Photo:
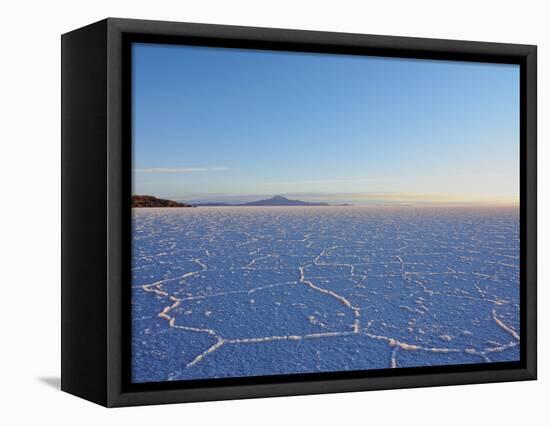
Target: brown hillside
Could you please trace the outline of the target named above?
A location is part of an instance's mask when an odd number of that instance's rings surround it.
[[[132,207],[194,207],[189,204],[181,203],[170,200],[155,198],[157,197],[146,195],[132,195]]]

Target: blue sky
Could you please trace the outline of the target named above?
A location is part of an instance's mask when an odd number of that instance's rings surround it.
[[[301,199],[359,204],[390,203],[517,203],[519,191],[519,67],[512,65],[470,63],[217,48],[134,44],[133,49],[133,141],[134,193],[191,201],[244,201],[279,194]]]

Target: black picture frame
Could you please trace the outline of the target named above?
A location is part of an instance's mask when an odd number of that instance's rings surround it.
[[[108,407],[200,401],[451,385],[536,379],[537,333],[537,234],[536,134],[537,130],[537,46],[525,45],[260,28],[109,18],[62,35],[62,390]],[[130,349],[130,306],[131,106],[130,43],[145,42],[290,51],[520,64],[520,253],[520,300],[521,362],[406,368],[355,372],[343,372],[158,383],[131,383],[129,375]]]

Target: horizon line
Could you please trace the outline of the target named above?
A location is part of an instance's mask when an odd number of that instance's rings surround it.
[[[367,193],[314,194],[294,193],[260,194],[198,194],[174,195],[132,194],[133,195],[149,195],[159,198],[168,199],[195,204],[217,203],[238,204],[272,198],[278,196],[310,202],[324,202],[334,205],[349,204],[355,206],[389,205],[398,206],[432,206],[436,205],[465,206],[519,206],[520,202],[519,197],[498,195],[486,196],[481,195],[468,197],[457,194],[424,194],[389,192],[371,192]]]

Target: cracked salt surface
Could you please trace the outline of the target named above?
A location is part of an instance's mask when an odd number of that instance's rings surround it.
[[[515,208],[310,207],[211,207],[188,209],[133,209],[132,347],[132,381],[143,382],[355,370],[510,361],[519,361],[519,218]]]

